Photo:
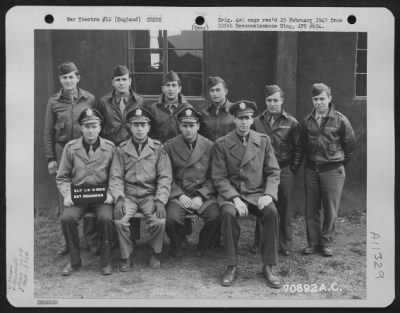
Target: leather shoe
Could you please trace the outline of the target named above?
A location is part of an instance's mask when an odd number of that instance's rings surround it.
[[[103,267],[101,270],[102,275],[106,275],[105,276],[113,274],[112,273],[112,269],[111,265],[106,265],[108,266]]]
[[[62,272],[62,276],[69,276],[73,274],[73,273],[78,271],[81,266],[81,264],[80,264],[73,266],[69,263],[63,268]]]
[[[180,245],[175,244],[171,244],[171,248],[170,252],[171,256],[176,257],[181,257],[183,256],[182,251]]]
[[[131,266],[131,262],[130,258],[126,258],[128,259],[124,259],[120,261],[119,268],[120,272],[125,272],[129,271],[129,270]]]
[[[161,267],[161,263],[157,255],[158,254],[153,253],[150,259],[149,263],[149,267],[152,269],[160,269]]]
[[[67,245],[64,244],[57,252],[57,254],[61,256],[66,255],[69,253],[69,249],[68,249]]]
[[[303,249],[303,254],[306,255],[314,254],[315,252],[315,247],[311,246],[309,246]]]
[[[284,256],[289,256],[290,255],[290,251],[285,249],[281,249],[280,248],[279,253]]]
[[[331,257],[333,254],[333,249],[329,247],[324,246],[322,247],[321,248],[321,252],[323,256],[327,257]]]
[[[265,277],[267,285],[272,288],[278,289],[281,288],[281,283],[279,279],[272,270],[272,269],[271,265],[264,265],[262,269],[263,276]]]
[[[226,270],[222,278],[221,285],[224,286],[231,286],[236,278],[237,276],[237,266],[231,265],[229,265]]]

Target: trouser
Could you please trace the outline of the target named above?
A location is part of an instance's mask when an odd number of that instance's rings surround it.
[[[285,250],[290,250],[292,241],[292,229],[291,220],[293,212],[292,201],[292,196],[295,178],[295,174],[291,171],[290,166],[285,166],[287,167],[281,168],[280,179],[280,183],[278,191],[278,198],[277,207],[280,219],[279,228],[279,248]],[[260,222],[257,217],[256,224],[254,242],[254,246],[258,246],[260,241]]]
[[[341,195],[345,180],[345,170],[343,164],[337,168],[324,171],[323,172],[305,167],[304,179],[305,185],[305,211],[307,238],[308,246],[329,246],[334,239],[335,225],[338,213]],[[323,210],[323,220],[321,229],[321,213]]]
[[[198,250],[205,250],[215,247],[219,239],[219,232],[220,222],[219,218],[220,214],[218,206],[216,203],[210,203],[199,216],[204,219],[204,224],[200,232],[199,237]],[[182,236],[185,235],[185,216],[189,213],[176,202],[170,201],[167,205],[167,212],[166,231],[172,245],[179,249]],[[196,211],[192,212],[196,214]]]
[[[276,207],[274,203],[272,203],[260,210],[255,206],[247,203],[249,213],[254,215],[260,218],[260,253],[263,264],[268,265],[274,265],[278,263],[278,248],[279,226],[279,215]],[[221,208],[221,231],[224,243],[225,253],[226,251],[228,265],[238,265],[238,245],[240,234],[240,228],[237,211],[233,204],[224,204]]]
[[[86,244],[90,247],[94,247],[97,249],[99,248],[98,237],[96,226],[97,222],[95,216],[88,216],[83,218],[83,232]],[[65,144],[66,143],[56,143],[55,148],[57,163],[57,167],[59,167],[61,158]],[[57,216],[59,216],[63,213],[64,207],[63,202],[63,198],[57,187],[57,202],[58,200]],[[64,236],[65,243],[68,249],[67,239]]]
[[[148,197],[138,198],[127,197],[125,200],[125,214],[120,220],[114,220],[118,237],[121,256],[122,259],[127,259],[133,251],[133,245],[130,228],[130,219],[138,212],[142,212],[149,227],[150,235],[150,244],[155,253],[161,253],[165,231],[165,219],[161,219],[156,216],[154,208],[154,196],[146,196]]]
[[[103,204],[91,204],[64,208],[61,218],[61,225],[63,233],[66,239],[69,250],[71,265],[73,266],[77,266],[81,264],[80,253],[78,226],[79,221],[84,214],[90,210],[95,212],[97,219],[97,228],[99,233],[100,255],[100,261],[102,268],[110,264],[111,254],[111,244],[113,233],[112,208],[113,209],[111,204]]]

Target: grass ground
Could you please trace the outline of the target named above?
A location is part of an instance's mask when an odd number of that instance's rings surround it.
[[[145,230],[137,246],[133,269],[126,273],[118,273],[118,250],[113,250],[113,275],[109,276],[100,275],[97,257],[82,249],[83,268],[78,272],[68,278],[60,275],[62,268],[68,261],[68,256],[61,257],[56,254],[62,239],[59,224],[55,217],[44,216],[39,213],[35,218],[35,264],[34,277],[35,297],[43,299],[90,299],[102,298],[151,299],[250,299],[254,300],[275,299],[364,299],[366,295],[366,223],[364,214],[353,213],[346,217],[340,217],[337,222],[334,256],[329,258],[319,255],[303,256],[300,251],[306,246],[304,218],[300,216],[293,218],[293,232],[294,238],[292,255],[288,257],[281,256],[278,271],[281,276],[284,287],[279,290],[268,288],[261,274],[260,256],[248,253],[248,247],[252,242],[255,221],[253,217],[241,218],[240,258],[239,277],[232,287],[220,287],[220,277],[224,270],[224,254],[222,250],[216,250],[203,257],[197,257],[194,250],[199,230],[202,225],[202,220],[194,220],[193,234],[189,238],[190,246],[184,253],[184,257],[178,259],[170,257],[168,253],[169,247],[167,237],[162,256],[162,268],[158,270],[150,270],[147,265],[149,249],[145,241],[148,235]]]

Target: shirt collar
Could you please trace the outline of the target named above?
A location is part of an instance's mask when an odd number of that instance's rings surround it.
[[[100,145],[100,138],[98,137],[96,141],[92,146],[94,152]],[[82,138],[82,142],[85,150],[87,151],[85,152],[88,152],[90,148],[90,145],[83,139],[85,138]]]

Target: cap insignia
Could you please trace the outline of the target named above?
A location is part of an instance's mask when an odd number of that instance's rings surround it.
[[[244,110],[246,108],[246,104],[242,102],[239,104],[239,108],[242,110]]]

